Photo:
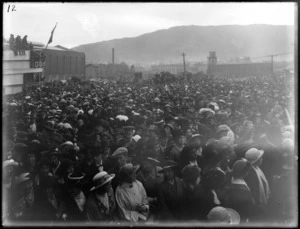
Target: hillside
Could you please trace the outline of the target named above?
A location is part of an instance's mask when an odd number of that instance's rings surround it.
[[[183,58],[179,55],[183,52],[187,53],[186,61],[201,61],[205,60],[210,50],[216,52],[219,59],[226,59],[235,56],[248,56],[253,57],[293,51],[294,33],[294,28],[290,26],[258,25],[248,25],[244,26],[240,25],[216,26],[192,26],[180,26],[141,35],[137,37],[117,39],[82,45],[72,48],[74,50],[86,53],[86,63],[95,62],[111,62],[112,48],[115,48],[115,62],[125,62],[129,64],[138,63],[145,65],[157,63],[161,62],[166,63],[172,62],[177,63]]]

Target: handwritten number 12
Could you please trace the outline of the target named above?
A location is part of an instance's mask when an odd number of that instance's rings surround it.
[[[10,11],[17,11],[15,9],[15,5],[12,5],[12,10]],[[10,6],[9,4],[7,12],[9,12],[10,8]]]

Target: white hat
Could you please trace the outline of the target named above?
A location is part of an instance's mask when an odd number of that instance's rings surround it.
[[[72,126],[68,123],[64,123],[64,128],[67,129],[72,129]]]
[[[225,208],[220,206],[216,206],[218,207],[214,207],[208,214],[207,217],[209,221],[217,223],[237,224],[241,223],[240,222],[240,217],[238,213],[234,210],[229,208]]]
[[[253,148],[249,149],[245,154],[245,157],[249,162],[254,163],[257,161],[263,156],[264,152],[263,150],[259,150],[255,148]]]
[[[10,165],[14,166],[18,166],[18,162],[16,162],[12,159],[8,160],[5,160],[3,163],[3,168],[4,168]]]
[[[101,187],[111,181],[115,176],[115,174],[110,174],[110,176],[107,172],[103,171],[98,173],[93,177],[93,182],[94,186],[92,187],[90,191],[96,190],[97,189]]]

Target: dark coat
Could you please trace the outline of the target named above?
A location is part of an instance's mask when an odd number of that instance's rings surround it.
[[[184,195],[183,188],[184,190],[183,182],[182,180],[176,177],[175,178],[175,182],[172,186],[169,182],[165,181],[162,183],[158,193],[159,211],[160,212],[159,217],[162,220],[179,220],[182,218]]]
[[[92,192],[89,196],[86,203],[85,208],[85,214],[87,218],[88,221],[112,221],[116,216],[116,203],[115,199],[114,192],[111,188],[108,194],[109,200],[109,210],[104,206],[102,202],[99,201],[96,197],[95,192]]]
[[[85,220],[85,216],[84,212],[85,211],[81,212],[74,198],[72,198],[69,194],[68,196],[66,192],[66,194],[64,198],[65,206],[65,211],[64,211],[67,215],[67,221],[83,221]]]
[[[248,175],[245,179],[246,182],[251,191],[252,195],[254,199],[255,203],[259,203],[259,195],[260,197],[259,190],[259,181],[256,173],[254,169],[252,167]]]
[[[240,184],[231,184],[226,187],[226,188],[221,198],[221,202],[224,207],[232,208],[238,212],[241,218],[241,221],[245,221],[248,217],[250,219],[253,217],[254,213],[255,206],[251,191],[245,186]]]
[[[210,208],[214,205],[211,198],[207,198],[207,194],[204,189],[202,185],[199,183],[195,188],[194,190],[186,186],[184,188],[184,199],[183,212],[182,216],[183,220],[204,220],[207,212],[209,210],[205,208]]]

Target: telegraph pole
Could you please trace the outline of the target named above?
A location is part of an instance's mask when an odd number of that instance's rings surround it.
[[[184,77],[186,81],[186,71],[185,58],[185,53],[182,53],[183,58],[184,72]]]
[[[114,48],[112,48],[112,64],[114,64]]]

